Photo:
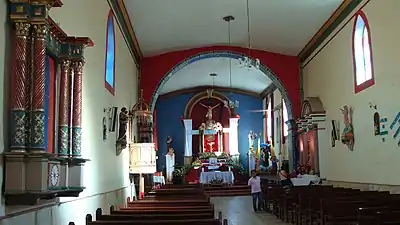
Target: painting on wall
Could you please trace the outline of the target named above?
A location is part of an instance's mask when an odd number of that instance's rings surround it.
[[[344,121],[345,127],[343,131],[341,139],[342,143],[346,145],[348,148],[348,149],[352,151],[354,148],[354,133],[352,121],[352,115],[353,111],[352,108],[345,105],[341,110],[344,117]]]
[[[115,132],[116,128],[117,115],[118,107],[111,107],[110,110],[110,115],[109,122],[110,124],[109,128],[109,132]]]

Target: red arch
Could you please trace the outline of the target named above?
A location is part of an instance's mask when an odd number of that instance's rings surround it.
[[[188,58],[192,56],[207,52],[218,51],[229,51],[248,55],[248,50],[244,48],[224,46],[212,46],[210,47],[195,48],[181,51],[170,52],[165,54],[144,58],[141,62],[141,73],[140,86],[143,91],[143,95],[146,102],[150,102],[152,96],[160,80],[176,65]],[[260,59],[260,62],[276,74],[285,87],[293,107],[292,111],[294,117],[298,117],[300,114],[300,107],[301,103],[300,96],[300,70],[298,58],[294,56],[288,56],[280,54],[267,52],[266,51],[252,50],[250,56],[251,57]]]
[[[357,93],[375,84],[374,77],[374,69],[373,56],[371,38],[371,33],[369,24],[368,20],[366,16],[362,10],[360,10],[355,14],[354,19],[354,21],[352,33],[352,48],[353,66],[354,86],[355,93]],[[356,78],[357,80],[356,73],[357,70],[356,67],[355,51],[354,40],[355,34],[358,17],[360,17],[363,21],[367,30],[368,34],[368,39],[370,51],[370,58],[371,64],[372,78],[369,80],[359,85],[357,85]]]

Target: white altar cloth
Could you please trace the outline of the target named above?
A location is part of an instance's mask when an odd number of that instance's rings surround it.
[[[165,185],[165,177],[163,176],[154,176],[153,178],[153,182],[156,183],[160,183],[161,185]]]
[[[298,177],[296,178],[291,178],[291,182],[292,182],[294,186],[307,186],[311,184],[318,184],[320,182],[320,178],[319,177],[315,175],[310,175],[307,174],[303,175],[298,175]]]
[[[232,172],[233,171],[225,171],[223,172],[219,171],[216,171],[212,172],[201,172],[199,182],[202,184],[206,184],[215,179],[223,179],[223,183],[233,184],[234,182],[234,176]]]

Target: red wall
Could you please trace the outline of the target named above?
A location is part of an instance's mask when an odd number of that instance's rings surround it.
[[[214,51],[229,51],[244,54],[248,53],[247,49],[238,47],[218,46],[213,46],[211,47],[196,48],[187,50],[172,52],[151,57],[144,58],[141,62],[141,73],[140,86],[143,91],[144,99],[149,103],[156,88],[159,82],[172,68],[186,59],[192,56],[203,53]],[[281,81],[288,92],[289,98],[293,106],[293,116],[296,117],[300,115],[300,108],[301,104],[300,95],[300,72],[298,59],[294,56],[288,56],[264,51],[252,50],[250,57],[259,59],[261,63],[274,72]]]

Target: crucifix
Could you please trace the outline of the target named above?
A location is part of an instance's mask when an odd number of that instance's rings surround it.
[[[199,103],[200,105],[207,109],[206,119],[207,118],[209,119],[207,120],[212,120],[212,115],[213,109],[214,109],[220,105],[221,103],[216,104],[215,106],[208,106],[201,103]]]
[[[208,143],[210,152],[212,152],[213,151],[213,147],[215,143],[214,142],[210,142]]]

